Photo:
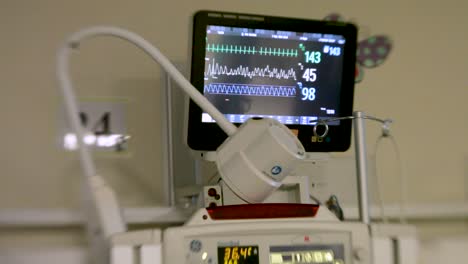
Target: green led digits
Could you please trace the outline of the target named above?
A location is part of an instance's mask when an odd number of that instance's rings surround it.
[[[320,63],[321,61],[321,52],[317,51],[305,51],[305,62],[308,63]]]

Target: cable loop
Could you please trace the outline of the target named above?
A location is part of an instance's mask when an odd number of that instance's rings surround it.
[[[331,118],[319,119],[316,121],[316,125],[314,126],[313,131],[314,136],[321,138],[322,138],[326,137],[329,131],[329,128],[328,123],[335,122],[333,121],[348,120],[352,120],[357,118],[361,118],[370,120],[378,122],[382,124],[382,133],[385,137],[390,135],[390,124],[394,122],[393,121],[392,119],[381,119],[373,116],[369,116],[367,115],[362,117],[350,116]],[[320,126],[324,126],[325,130],[322,134],[319,135],[316,128]]]

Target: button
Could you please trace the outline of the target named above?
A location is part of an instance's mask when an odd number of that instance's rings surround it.
[[[199,240],[192,240],[190,244],[190,250],[193,252],[200,252],[200,251],[202,247],[202,242]]]

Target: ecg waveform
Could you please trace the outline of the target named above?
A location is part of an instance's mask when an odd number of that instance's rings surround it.
[[[291,79],[296,80],[296,73],[293,68],[287,69],[280,69],[272,67],[268,65],[264,67],[255,67],[252,69],[241,65],[235,68],[231,68],[227,66],[223,66],[215,62],[214,58],[211,63],[208,64],[207,70],[204,74],[206,80],[210,77],[216,80],[218,76],[238,76],[247,78],[262,77],[267,78],[288,80]]]
[[[204,86],[204,94],[214,94],[237,95],[262,96],[281,97],[296,97],[296,88],[293,86],[283,86],[261,85],[247,85],[241,84],[219,83],[213,83]]]
[[[241,54],[258,55],[271,56],[275,56],[298,57],[298,49],[271,48],[273,47],[259,47],[243,45],[218,44],[209,44],[209,42],[206,46],[206,51],[210,52],[219,53]]]

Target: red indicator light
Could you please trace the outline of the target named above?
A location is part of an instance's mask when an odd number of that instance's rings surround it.
[[[309,204],[300,204],[278,203],[268,203],[266,204],[250,204],[234,205],[211,207],[207,208],[208,213],[211,218],[215,220],[251,219],[283,218],[311,217],[314,217],[319,209],[319,205]]]

